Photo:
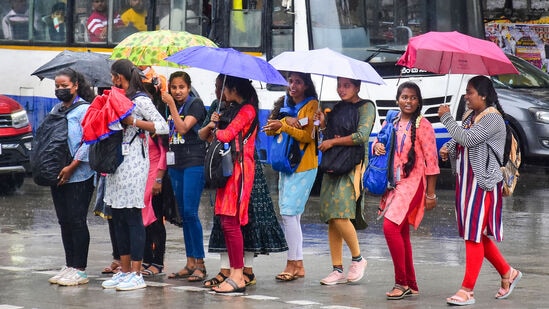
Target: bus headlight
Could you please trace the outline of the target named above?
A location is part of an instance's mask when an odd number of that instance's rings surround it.
[[[529,110],[532,114],[535,120],[535,121],[549,124],[549,110],[542,109],[536,108],[529,108]]]

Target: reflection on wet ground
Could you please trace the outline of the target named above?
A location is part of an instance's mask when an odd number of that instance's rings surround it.
[[[161,278],[146,281],[152,288],[121,294],[102,290],[100,270],[111,262],[108,228],[105,220],[90,213],[88,219],[92,238],[90,248],[89,263],[90,284],[76,288],[63,288],[48,284],[47,279],[63,262],[60,233],[48,188],[35,186],[29,177],[23,187],[13,195],[0,197],[0,259],[0,308],[7,303],[33,308],[86,307],[81,303],[99,301],[98,306],[124,308],[146,307],[171,308],[184,304],[190,308],[222,307],[227,308],[293,308],[304,306],[319,308],[319,304],[332,305],[338,308],[363,308],[367,304],[372,307],[409,308],[445,307],[444,298],[450,296],[458,286],[462,276],[464,256],[463,242],[457,235],[454,210],[453,176],[446,169],[439,178],[437,191],[439,206],[427,213],[421,226],[411,234],[418,279],[425,295],[401,302],[387,302],[383,294],[392,284],[392,266],[382,230],[382,222],[375,219],[379,197],[368,197],[366,206],[369,228],[358,232],[363,254],[368,258],[368,275],[361,284],[341,287],[322,287],[317,283],[331,267],[327,239],[327,226],[318,219],[318,196],[311,196],[302,218],[304,235],[304,257],[308,274],[305,279],[282,284],[274,280],[274,275],[285,267],[285,253],[260,256],[254,267],[259,284],[249,290],[250,299],[265,297],[260,303],[236,297],[230,299],[212,296],[189,283]],[[499,281],[492,267],[483,267],[475,293],[478,302],[475,308],[517,308],[521,307],[538,308],[544,307],[543,294],[549,273],[546,256],[549,251],[549,235],[548,168],[529,167],[522,169],[522,176],[514,196],[504,200],[504,233],[506,240],[499,245],[507,260],[526,274],[511,300],[504,302],[492,300]],[[173,272],[184,265],[184,248],[181,229],[167,223],[166,273]],[[204,231],[205,246],[211,230],[213,211],[211,204],[214,192],[204,191],[200,213]],[[209,276],[215,274],[219,259],[218,254],[206,254]],[[267,169],[273,197],[276,205],[276,180],[273,172]],[[344,258],[349,258],[348,249],[344,246]]]
[[[514,195],[504,200],[504,234],[513,237],[513,244],[502,243],[503,246],[512,245],[516,250],[517,258],[521,258],[531,250],[549,249],[549,245],[546,241],[549,231],[546,227],[549,222],[549,179],[547,175],[549,168],[527,167],[523,170],[519,183]],[[439,204],[433,211],[427,212],[419,229],[412,233],[414,247],[430,244],[434,241],[440,246],[421,251],[422,255],[416,256],[416,261],[433,260],[442,263],[458,263],[461,259],[461,241],[457,235],[454,210],[454,180],[449,171],[444,170],[439,178],[437,192]],[[0,232],[4,237],[16,234],[50,233],[52,237],[58,237],[58,226],[50,195],[49,188],[36,186],[29,177],[22,188],[12,196],[0,196]],[[328,254],[326,230],[326,225],[320,222],[318,214],[318,196],[311,196],[302,218],[304,234],[304,250],[316,254]],[[358,232],[361,244],[370,257],[388,258],[384,237],[382,233],[382,220],[376,221],[376,211],[380,197],[368,196],[366,200],[366,211],[369,227],[365,230]],[[208,239],[212,224],[214,191],[203,191],[200,215],[204,229],[204,237]],[[106,229],[105,220],[90,213],[88,218],[91,229]],[[275,174],[266,167],[275,207],[277,203]],[[179,236],[176,232],[174,242],[178,246],[182,246]]]

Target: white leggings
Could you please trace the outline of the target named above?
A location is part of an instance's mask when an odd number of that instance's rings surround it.
[[[293,216],[282,215],[283,228],[286,240],[289,248],[288,252],[288,256],[287,260],[303,260],[303,253],[302,249],[303,245],[303,238],[301,226],[300,222],[301,214]]]
[[[244,267],[249,268],[253,268],[253,264],[255,255],[255,253],[251,252],[244,252]],[[228,254],[227,252],[222,252],[224,253],[220,253],[220,268],[223,269],[230,269],[230,264]]]

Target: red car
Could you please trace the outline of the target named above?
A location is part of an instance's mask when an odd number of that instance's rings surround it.
[[[22,185],[26,174],[30,170],[29,165],[29,151],[31,148],[31,143],[33,138],[31,126],[25,109],[16,101],[6,96],[0,95],[0,192],[5,193],[11,193]]]

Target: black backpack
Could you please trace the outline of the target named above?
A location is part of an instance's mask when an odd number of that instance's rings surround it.
[[[324,139],[331,139],[338,136],[347,136],[357,131],[360,117],[358,109],[366,103],[374,103],[368,100],[363,100],[357,103],[341,102],[337,103],[332,110],[327,116],[327,126],[324,132]],[[365,151],[363,144],[351,146],[335,146],[322,153],[322,157],[320,165],[320,170],[325,173],[333,175],[343,175],[348,173],[358,164],[364,159]]]
[[[224,143],[218,140],[214,134],[214,139],[209,145],[206,151],[205,163],[204,164],[205,187],[212,189],[221,188],[225,186],[227,181],[230,176],[224,176],[222,164],[223,156],[226,152],[224,149]],[[233,163],[238,162],[242,163],[243,155],[243,149],[244,145],[255,129],[257,125],[257,121],[255,119],[249,130],[243,138],[242,132],[240,132],[236,139],[230,142],[230,152]],[[219,126],[222,129],[226,128],[232,119],[235,117],[242,106],[241,104],[237,104],[237,105],[225,111],[220,117]]]
[[[53,186],[57,185],[59,181],[58,176],[61,170],[72,162],[72,157],[68,143],[68,124],[66,115],[80,105],[89,103],[83,101],[78,101],[66,109],[61,102],[54,106],[52,110],[45,118],[38,128],[32,142],[32,148],[30,152],[30,162],[33,180],[37,185],[46,186]]]

